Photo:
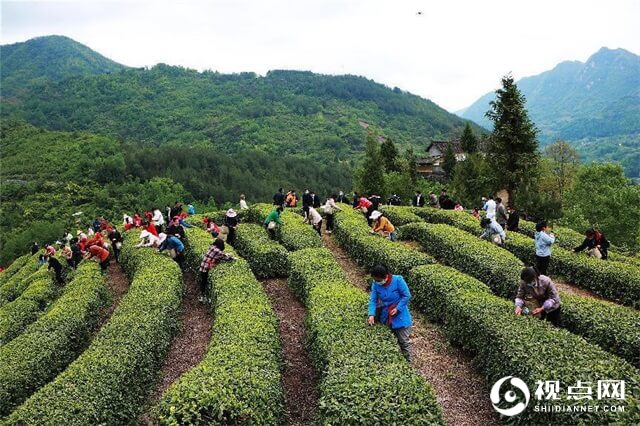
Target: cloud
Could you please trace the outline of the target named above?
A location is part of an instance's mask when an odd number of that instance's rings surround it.
[[[263,74],[272,69],[301,69],[330,74],[357,74],[428,98],[451,111],[467,106],[481,95],[497,86],[503,73],[512,71],[517,78],[545,71],[563,60],[576,59],[583,60],[603,46],[622,47],[635,52],[640,51],[640,31],[635,21],[640,14],[640,2],[621,0],[613,2],[567,0],[562,2],[547,0],[516,2],[504,0],[431,2],[411,0],[399,2],[390,0],[264,1],[39,1],[2,2],[2,41],[8,43],[48,34],[65,34],[119,62],[133,66],[151,66],[159,62],[199,69],[211,69],[223,72],[253,71]]]

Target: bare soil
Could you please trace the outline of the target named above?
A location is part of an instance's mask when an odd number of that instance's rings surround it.
[[[482,376],[472,367],[472,357],[461,349],[451,345],[439,326],[429,323],[424,316],[414,311],[412,313],[414,321],[411,331],[412,355],[412,365],[435,389],[438,401],[442,408],[447,424],[459,426],[496,425],[500,423],[497,415],[491,405],[488,393],[488,385]],[[323,243],[331,252],[353,285],[367,291],[369,277],[366,271],[349,258],[331,235],[323,235]]]
[[[306,310],[304,306],[295,296],[288,286],[285,279],[269,279],[261,281],[279,319],[279,331],[282,347],[282,355],[284,368],[283,375],[283,382],[285,395],[287,425],[312,425],[318,400],[317,383],[317,377],[312,363],[304,346],[304,337],[305,333],[304,322]]]
[[[109,319],[129,289],[130,283],[126,275],[119,264],[112,261],[109,265],[106,278],[106,283],[112,293],[113,299],[112,304],[104,308],[101,313],[99,324],[96,330],[100,330]]]
[[[601,300],[608,300],[586,289],[579,287],[572,283],[565,281],[564,278],[555,275],[552,279],[557,288],[562,294],[562,292],[574,295],[586,297]]]
[[[190,271],[184,271],[183,276],[184,294],[182,303],[181,328],[179,332],[173,339],[160,373],[156,388],[151,397],[152,402],[158,401],[161,396],[175,380],[195,366],[204,358],[211,336],[212,320],[210,304],[199,303],[199,288],[196,274]],[[146,425],[151,423],[148,411],[140,420],[140,424]]]

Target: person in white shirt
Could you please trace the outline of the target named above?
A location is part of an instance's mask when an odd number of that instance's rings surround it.
[[[243,210],[249,209],[249,208],[245,199],[245,195],[243,194],[241,194],[240,197],[240,209]]]
[[[155,207],[153,211],[152,221],[158,233],[160,233],[163,231],[164,219],[163,215],[159,208]]]
[[[490,219],[494,219],[496,216],[496,209],[497,205],[492,196],[489,196],[489,199],[485,201],[483,208],[486,212],[486,218]]]
[[[157,247],[163,242],[160,236],[156,236],[145,230],[143,230],[140,235],[140,243],[134,247]],[[166,239],[166,234],[158,234],[165,237]]]
[[[313,206],[309,206],[309,219],[314,228],[318,233],[321,237],[322,217],[318,212]]]
[[[335,201],[335,195],[331,195],[326,201],[324,208],[325,213],[327,222],[326,225],[326,233],[331,234],[334,227],[334,215],[336,211],[340,211],[342,208],[338,207]]]

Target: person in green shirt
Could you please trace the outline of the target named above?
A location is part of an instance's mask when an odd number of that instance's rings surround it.
[[[270,235],[271,239],[276,239],[276,230],[278,225],[281,225],[280,215],[283,210],[282,206],[278,206],[272,210],[266,218],[264,224],[265,228],[266,228]]]

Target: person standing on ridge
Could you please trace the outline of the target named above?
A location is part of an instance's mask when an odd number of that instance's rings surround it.
[[[283,188],[279,188],[277,192],[274,194],[273,199],[273,203],[275,206],[279,206],[284,208],[285,198],[285,196],[283,192]]]
[[[555,237],[553,233],[548,233],[547,223],[544,220],[536,224],[535,240],[536,260],[536,270],[542,275],[547,275],[547,272],[552,252],[552,248],[551,248],[555,241]]]

